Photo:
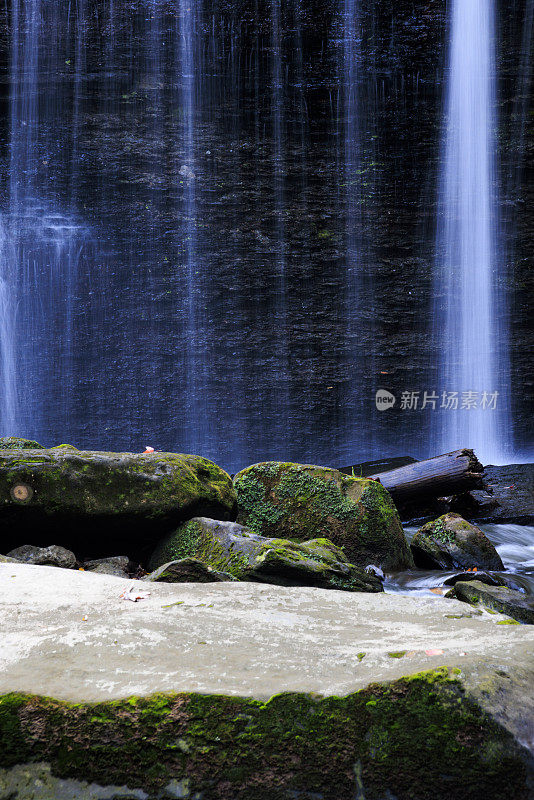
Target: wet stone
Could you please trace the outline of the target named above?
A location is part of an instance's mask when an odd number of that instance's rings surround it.
[[[499,587],[490,587],[478,581],[471,582],[458,582],[448,596],[473,604],[481,604],[493,610],[511,617],[525,624],[534,624],[534,598],[526,596],[520,592],[503,586]]]

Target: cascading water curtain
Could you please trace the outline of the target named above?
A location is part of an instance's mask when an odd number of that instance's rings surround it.
[[[275,390],[278,407],[278,420],[276,436],[278,446],[282,447],[289,434],[289,408],[291,400],[290,391],[288,311],[287,294],[287,235],[286,228],[287,194],[286,186],[287,172],[285,145],[287,134],[286,129],[283,33],[281,0],[271,0],[272,89],[271,93],[273,156],[274,228],[275,254],[275,313],[278,331],[277,354],[277,373],[275,377]]]
[[[16,380],[14,350],[14,300],[12,280],[14,263],[9,240],[3,220],[0,220],[0,393],[0,422],[2,435],[11,435],[17,430],[17,403]]]
[[[367,380],[368,368],[361,344],[361,324],[369,325],[369,321],[362,312],[368,301],[368,288],[364,265],[362,235],[362,206],[364,199],[362,190],[363,162],[362,154],[361,81],[361,17],[360,0],[344,0],[342,6],[343,38],[342,62],[340,67],[343,135],[342,146],[343,195],[341,199],[345,217],[345,265],[346,345],[349,372],[347,378],[348,393],[345,404],[344,434],[350,442],[349,456],[358,453],[361,458],[370,443],[372,432],[365,424],[367,417],[364,413],[365,402],[373,397]],[[365,438],[361,435],[365,429]]]
[[[11,12],[12,38],[10,72],[10,183],[6,206],[3,254],[3,263],[9,254],[9,266],[0,277],[9,288],[10,323],[1,326],[10,332],[11,344],[2,346],[4,385],[16,383],[16,411],[14,392],[8,388],[8,399],[3,401],[4,431],[47,441],[66,429],[71,414],[74,347],[74,307],[79,267],[89,242],[88,228],[80,221],[75,210],[81,80],[80,66],[83,60],[83,26],[84,4],[81,0],[73,14],[65,3],[48,3],[41,0],[13,0]],[[73,53],[77,63],[72,65]]]
[[[196,159],[195,138],[195,128],[197,117],[197,98],[200,58],[198,42],[199,4],[196,0],[179,0],[177,7],[178,29],[177,67],[178,71],[179,102],[181,110],[181,153],[182,163],[179,169],[179,181],[182,192],[182,203],[180,211],[182,238],[182,261],[186,279],[185,364],[186,405],[188,422],[185,438],[189,450],[196,453],[205,452],[208,444],[210,425],[207,398],[208,371],[207,362],[207,330],[205,302],[205,278],[199,246],[198,233],[199,220],[198,191],[200,165]]]
[[[496,106],[496,77],[494,29],[495,0],[453,0],[450,30],[451,39],[446,91],[445,132],[439,199],[436,268],[436,340],[439,353],[438,385],[434,411],[434,449],[444,451],[470,446],[485,463],[502,463],[510,438],[508,407],[508,380],[505,374],[506,334],[506,299],[503,276],[504,262],[500,240],[497,197]]]

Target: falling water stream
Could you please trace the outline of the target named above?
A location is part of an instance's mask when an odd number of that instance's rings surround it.
[[[179,87],[179,101],[181,112],[181,125],[183,133],[183,162],[179,170],[180,182],[182,189],[182,218],[183,262],[185,267],[187,292],[186,339],[186,381],[188,404],[188,417],[191,422],[187,444],[191,452],[202,452],[207,445],[205,433],[208,426],[206,397],[207,387],[207,362],[206,321],[202,311],[203,284],[201,278],[203,273],[198,248],[198,216],[196,188],[200,166],[195,159],[195,127],[198,60],[197,25],[197,4],[188,0],[179,0],[179,41],[177,64]]]
[[[15,379],[14,339],[13,288],[10,282],[10,266],[13,256],[9,248],[9,241],[3,220],[0,223],[0,383],[1,391],[0,420],[3,430],[17,430],[17,399]]]
[[[74,18],[65,18],[59,5],[32,1],[14,0],[11,59],[10,126],[10,175],[9,212],[4,224],[3,245],[4,262],[3,293],[9,288],[9,300],[4,302],[9,311],[2,326],[5,397],[3,415],[10,423],[11,428],[28,436],[37,436],[50,429],[49,406],[55,402],[55,416],[61,428],[68,427],[74,397],[64,388],[71,383],[74,357],[73,316],[79,267],[91,246],[89,230],[77,212],[74,201],[78,158],[77,139],[79,133],[78,100],[80,73],[76,73],[73,99],[69,79],[65,81],[65,72],[72,62],[60,60],[64,50],[77,52],[80,67],[82,60],[80,40],[76,39]],[[65,158],[71,165],[70,171],[62,169]],[[65,118],[65,106],[70,111]]]
[[[439,376],[442,410],[436,415],[435,444],[440,453],[464,446],[473,447],[484,463],[504,463],[506,446],[511,434],[507,411],[508,393],[503,357],[506,353],[506,295],[503,269],[504,253],[500,242],[497,197],[496,112],[496,80],[494,28],[495,0],[453,0],[450,28],[451,37],[445,122],[446,128],[439,205],[436,293],[438,307],[436,316],[437,338],[440,353]]]

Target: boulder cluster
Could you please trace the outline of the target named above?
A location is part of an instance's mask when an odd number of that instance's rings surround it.
[[[233,479],[217,465],[199,456],[154,452],[140,454],[80,451],[68,444],[46,449],[34,441],[0,438],[0,552],[0,560],[61,567],[149,581],[182,582],[252,581],[287,586],[308,586],[349,591],[382,592],[384,574],[420,568],[459,571],[463,582],[475,580],[481,585],[503,587],[504,581],[492,573],[505,569],[497,552],[481,530],[452,512],[422,526],[409,545],[392,497],[378,480],[354,477],[326,467],[278,462],[259,463],[242,470]],[[472,601],[474,588],[466,592],[458,581],[451,592]]]

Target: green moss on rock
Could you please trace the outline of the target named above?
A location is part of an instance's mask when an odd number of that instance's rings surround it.
[[[534,624],[534,599],[530,596],[505,586],[489,586],[477,580],[467,581],[458,581],[449,596],[474,604],[482,604],[489,613],[502,613],[524,624]],[[512,624],[512,621],[504,621],[499,624]]]
[[[249,549],[252,553],[247,553],[244,548],[235,546],[243,538],[241,527],[227,524],[204,518],[194,518],[184,523],[175,531],[169,534],[159,542],[150,559],[148,569],[155,570],[165,563],[190,557],[196,558],[218,571],[229,573],[240,580],[250,566],[254,546],[252,542]]]
[[[143,789],[155,798],[171,780],[187,781],[192,795],[198,791],[204,800],[288,800],[300,793],[311,793],[326,800],[353,800],[358,791],[368,800],[378,800],[391,795],[400,800],[500,800],[504,797],[528,800],[527,773],[523,751],[510,735],[466,696],[457,676],[444,669],[405,678],[389,684],[376,684],[347,697],[320,698],[298,694],[281,694],[266,702],[235,697],[190,694],[162,695],[96,704],[74,705],[44,698],[12,694],[0,698],[0,768],[32,762],[50,763],[54,776]]]
[[[36,449],[41,450],[45,448],[35,441],[16,437],[0,437],[0,450],[23,450]]]
[[[380,580],[375,576],[352,564],[347,559],[341,549],[325,538],[299,543],[284,539],[263,537],[236,523],[194,517],[159,542],[149,561],[149,570],[156,570],[164,564],[190,558],[199,560],[217,572],[228,573],[240,580],[257,581],[282,585],[304,585],[343,590],[379,592],[383,590]]]
[[[425,568],[454,569],[467,569],[475,567],[490,570],[503,570],[504,566],[493,544],[478,527],[468,522],[457,513],[448,513],[421,527],[412,539],[411,546],[416,565]]]
[[[389,494],[378,482],[344,475],[336,470],[321,467],[277,462],[267,462],[251,466],[236,475],[234,480],[239,506],[238,521],[264,536],[276,536],[299,541],[320,538],[327,538],[343,549],[347,558],[355,564],[364,566],[373,563],[391,570],[407,568],[414,564],[405,538],[397,511]]]
[[[62,446],[48,450],[41,450],[33,455],[28,451],[4,452],[0,453],[0,511],[23,507],[38,510],[46,515],[69,514],[90,516],[107,515],[138,515],[155,518],[179,512],[186,518],[197,509],[209,509],[215,514],[229,519],[235,512],[236,497],[230,477],[215,464],[199,456],[159,453],[149,455],[78,451],[69,446]],[[27,500],[18,501],[11,490],[20,483],[30,487],[31,495]]]

